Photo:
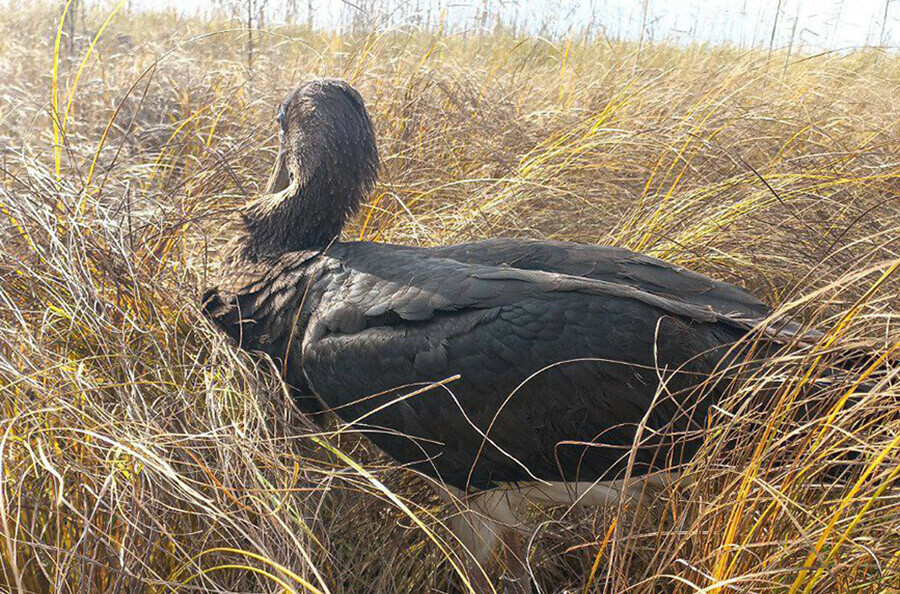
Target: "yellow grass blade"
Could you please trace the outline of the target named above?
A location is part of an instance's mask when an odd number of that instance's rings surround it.
[[[126,0],[120,0],[107,17],[94,37],[78,68],[74,81],[69,92],[65,110],[62,120],[62,131],[66,132],[68,119],[71,108],[79,82],[94,48],[102,35],[111,22],[115,15],[124,4]]]

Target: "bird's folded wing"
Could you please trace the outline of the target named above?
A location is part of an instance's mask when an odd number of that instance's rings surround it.
[[[618,247],[589,245],[557,241],[504,238],[429,248],[435,255],[465,262],[489,265],[505,265],[515,268],[551,272],[629,285],[650,293],[664,295],[677,300],[713,307],[720,313],[748,318],[761,318],[767,316],[771,309],[743,288],[716,280],[659,259]]]

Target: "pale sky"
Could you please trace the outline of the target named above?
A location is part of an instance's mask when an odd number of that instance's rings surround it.
[[[645,21],[642,0],[311,0],[315,27],[337,28],[361,11],[367,14],[392,14],[391,25],[416,24],[418,14],[421,23],[430,15],[433,22],[442,11],[452,28],[457,29],[479,26],[478,16],[484,7],[508,24],[514,21],[532,33],[565,34],[572,32],[580,34],[593,23],[595,31],[602,27],[610,37],[638,39],[644,22],[645,38],[683,42],[693,41],[768,46],[779,5],[780,11],[775,37],[775,47],[787,45],[793,34],[794,44],[809,49],[837,49],[884,44],[892,47],[900,44],[900,0],[781,0],[647,0],[647,15]],[[252,0],[258,5],[266,5],[269,23],[282,20],[292,1],[299,21],[305,21],[310,0]],[[133,7],[173,8],[183,12],[204,11],[210,4],[209,0],[130,0]],[[218,0],[218,6],[243,6],[250,0]],[[886,5],[888,10],[887,25],[882,29]]]

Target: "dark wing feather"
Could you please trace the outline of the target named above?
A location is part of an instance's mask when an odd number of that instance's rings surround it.
[[[629,285],[647,292],[698,305],[710,306],[720,313],[735,314],[748,319],[762,319],[770,313],[770,308],[744,289],[730,284],[718,281],[661,260],[622,248],[579,244],[557,241],[518,239],[492,239],[476,242],[429,248],[433,255],[463,262],[495,266],[503,265],[528,270],[539,270]]]
[[[693,402],[692,388],[704,380],[749,326],[706,305],[671,299],[626,285],[555,273],[467,263],[435,256],[434,251],[373,244],[333,245],[315,291],[319,297],[303,339],[303,369],[315,392],[344,419],[380,428],[370,437],[392,457],[457,486],[485,487],[502,481],[610,478],[622,471],[637,426],[646,415],[649,428],[659,431],[637,455],[637,471],[665,465],[662,459],[686,453],[668,443],[664,428],[682,431],[701,428],[709,401]],[[404,400],[402,396],[429,382],[436,382],[459,373],[461,380]],[[571,441],[597,445],[559,445]],[[660,376],[665,378],[666,388],[660,391]]]

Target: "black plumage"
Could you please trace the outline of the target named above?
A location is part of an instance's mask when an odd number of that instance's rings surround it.
[[[220,269],[217,286],[205,295],[204,311],[245,349],[266,352],[277,361],[300,407],[311,414],[329,409],[348,422],[356,422],[382,450],[397,460],[459,489],[484,489],[508,482],[616,479],[631,460],[636,474],[678,463],[696,451],[710,405],[725,389],[725,381],[698,390],[714,371],[739,363],[743,351],[732,346],[771,310],[742,289],[624,249],[535,240],[498,239],[434,248],[333,240],[375,181],[377,158],[374,135],[360,96],[340,81],[316,81],[291,93],[282,105],[283,145],[266,194],[245,208]],[[457,379],[426,390],[420,388],[459,375]],[[640,445],[632,452],[638,427],[643,424]]]

